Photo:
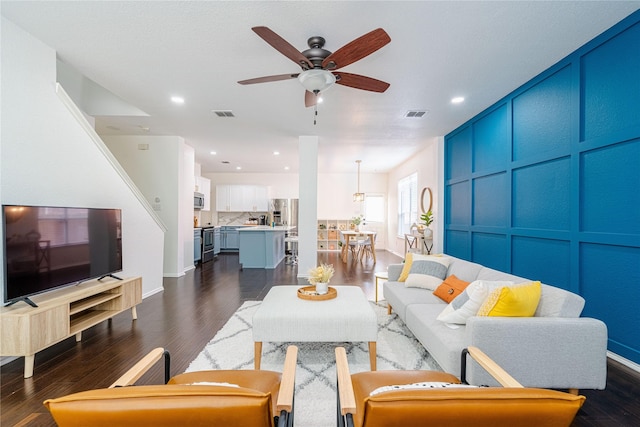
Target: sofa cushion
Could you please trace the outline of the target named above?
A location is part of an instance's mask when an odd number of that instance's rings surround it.
[[[538,281],[509,287],[503,287],[493,290],[484,302],[478,311],[477,316],[514,317],[530,317],[534,314],[539,302],[541,293],[541,283]]]
[[[483,266],[472,262],[453,257],[451,257],[451,263],[450,263],[447,275],[454,275],[460,279],[465,281],[472,282],[478,279],[478,275]]]
[[[446,323],[465,324],[469,317],[476,315],[481,306],[492,290],[500,287],[513,285],[513,282],[503,281],[489,281],[477,280],[473,282],[441,312],[436,319]]]
[[[436,306],[437,313],[441,312],[446,305],[440,298],[434,296],[432,292],[428,292],[421,288],[406,287],[404,283],[388,281],[384,283],[384,294],[388,304],[392,307],[394,311],[405,323],[406,311],[407,306],[414,304],[424,304]]]
[[[570,318],[579,317],[584,307],[585,301],[583,297],[563,289],[548,285],[542,283],[541,297],[535,315],[537,317],[566,317]]]
[[[441,299],[446,302],[449,303],[454,299],[466,289],[470,282],[465,281],[458,279],[455,275],[451,275],[444,280],[435,290],[433,294]]]
[[[409,305],[406,309],[406,317],[405,324],[428,351],[430,355],[434,358],[443,371],[459,377],[460,373],[460,365],[461,351],[468,343],[465,342],[465,333],[466,325],[455,325],[447,324],[436,319],[444,304],[415,304]]]

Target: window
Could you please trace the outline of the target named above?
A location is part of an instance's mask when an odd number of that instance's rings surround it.
[[[365,196],[365,205],[364,203],[365,212],[364,216],[367,223],[383,223],[385,219],[385,199],[383,195],[367,194]]]
[[[398,183],[398,236],[402,236],[410,232],[410,228],[413,223],[417,222],[418,212],[417,181],[417,173],[414,173],[402,179]]]
[[[41,234],[41,239],[50,241],[51,246],[59,246],[84,243],[88,243],[88,209],[83,209],[48,208],[40,208],[38,216],[39,230]]]

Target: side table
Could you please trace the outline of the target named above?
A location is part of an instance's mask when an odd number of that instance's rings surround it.
[[[379,279],[382,279],[387,280],[388,278],[388,272],[386,271],[375,272],[375,301],[377,304],[378,300],[378,289]]]

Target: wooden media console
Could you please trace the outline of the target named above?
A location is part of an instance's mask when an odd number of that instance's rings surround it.
[[[0,309],[1,328],[0,333],[0,356],[25,356],[24,378],[33,377],[35,353],[75,335],[77,342],[81,340],[83,331],[126,310],[131,308],[133,320],[137,319],[136,306],[142,299],[142,277],[121,279],[105,278],[100,281],[94,280],[29,298],[39,306],[35,308],[22,303]]]

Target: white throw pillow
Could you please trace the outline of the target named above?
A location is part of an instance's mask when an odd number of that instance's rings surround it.
[[[465,324],[468,318],[476,315],[481,306],[492,290],[500,287],[513,285],[512,281],[492,281],[476,280],[467,286],[463,293],[457,296],[440,314],[436,319],[446,323],[461,324]]]
[[[420,390],[429,389],[452,388],[477,388],[477,386],[472,385],[455,383],[443,382],[422,382],[418,383],[407,384],[397,385],[393,385],[383,386],[376,389],[370,392],[370,396],[373,396],[377,394],[390,391],[407,390]]]

